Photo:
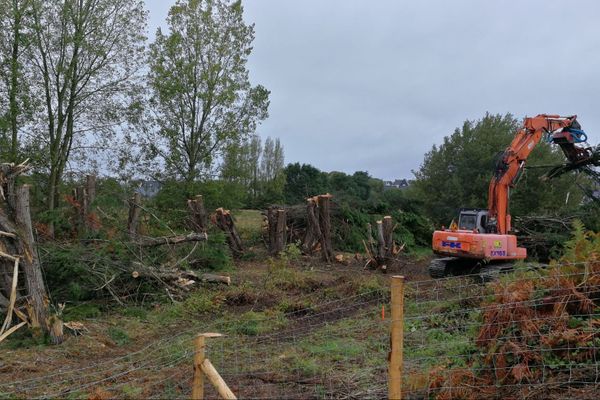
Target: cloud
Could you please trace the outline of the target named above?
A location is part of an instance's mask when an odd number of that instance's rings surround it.
[[[600,28],[596,20],[600,7],[597,1],[581,1],[568,5],[561,1],[412,1],[305,0],[301,1],[255,0],[244,2],[246,21],[255,23],[256,38],[249,66],[253,82],[262,84],[272,91],[270,118],[258,128],[261,136],[281,137],[288,162],[306,162],[325,170],[365,170],[380,178],[410,177],[411,170],[419,167],[425,152],[468,119],[480,118],[488,111],[494,113],[510,112],[519,117],[544,113],[579,114],[582,125],[594,143],[600,142],[600,116],[596,112],[600,88]],[[166,17],[167,2],[147,1],[153,27]]]

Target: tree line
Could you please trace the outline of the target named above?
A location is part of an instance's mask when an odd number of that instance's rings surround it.
[[[214,0],[179,0],[170,10],[167,19],[168,32],[157,29],[154,42],[147,44],[146,29],[148,13],[140,0],[0,0],[0,158],[14,163],[28,158],[38,173],[45,175],[45,208],[52,213],[59,203],[59,189],[67,170],[87,170],[99,168],[126,176],[143,174],[189,182],[211,175],[224,150],[233,143],[245,141],[255,132],[257,125],[268,116],[269,92],[263,85],[251,85],[246,65],[254,37],[254,26],[243,21],[243,8],[240,1]]]

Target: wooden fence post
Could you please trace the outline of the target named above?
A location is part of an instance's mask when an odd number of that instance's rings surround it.
[[[223,399],[228,399],[235,400],[236,397],[219,374],[205,354],[205,339],[222,337],[223,335],[219,333],[204,333],[196,336],[195,341],[194,370],[192,393],[191,400],[202,400],[204,397],[204,376],[212,384]]]
[[[215,368],[210,361],[210,360],[205,358],[201,366],[202,370],[208,379],[213,385],[223,400],[236,400],[236,396],[231,390]]]
[[[391,283],[391,349],[389,359],[388,382],[388,398],[392,400],[400,400],[402,393],[403,352],[403,314],[404,292],[404,276],[393,276]]]
[[[192,392],[192,400],[202,400],[204,397],[204,378],[202,370],[202,364],[205,358],[205,336],[201,334],[196,337],[195,342],[194,368],[194,372]]]

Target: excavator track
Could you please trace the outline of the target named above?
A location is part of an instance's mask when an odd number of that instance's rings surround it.
[[[468,275],[474,273],[477,269],[479,265],[479,260],[451,257],[434,259],[429,263],[428,271],[431,278],[436,279],[452,276]]]
[[[438,259],[435,259],[430,262],[428,269],[429,274],[431,278],[436,279],[444,278],[446,275],[447,261],[454,259],[452,258],[442,258]]]
[[[513,271],[516,263],[514,262],[498,262],[486,263],[481,260],[466,259],[450,257],[434,259],[429,263],[428,271],[431,278],[438,279],[453,276],[462,276],[467,275],[472,276],[477,281],[484,283],[492,282],[498,279],[501,274],[507,273]],[[530,264],[528,267],[533,269],[543,267],[543,264]]]

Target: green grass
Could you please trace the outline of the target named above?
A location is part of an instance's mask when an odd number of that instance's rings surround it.
[[[132,341],[128,333],[122,329],[117,327],[110,327],[108,330],[108,334],[111,339],[119,346],[123,346],[128,344]]]
[[[268,310],[270,311],[261,312],[249,311],[239,316],[232,320],[229,329],[233,333],[251,336],[255,336],[265,334],[282,328],[288,323],[282,312]]]
[[[148,312],[149,311],[144,308],[135,306],[129,306],[131,307],[126,307],[120,310],[120,311],[124,316],[136,318],[140,320],[146,320],[148,317]]]
[[[243,242],[252,244],[256,244],[260,242],[262,238],[262,230],[263,218],[260,210],[237,210],[233,212],[235,219],[236,227],[240,235]]]
[[[63,315],[64,321],[76,321],[91,318],[99,318],[102,314],[102,310],[96,305],[88,303],[84,303],[72,306],[68,305],[66,306]]]

